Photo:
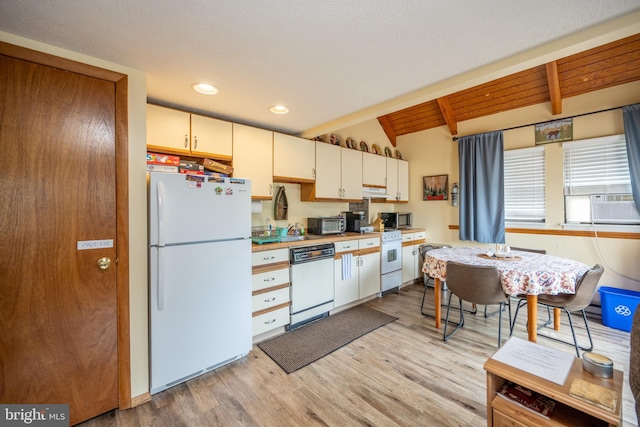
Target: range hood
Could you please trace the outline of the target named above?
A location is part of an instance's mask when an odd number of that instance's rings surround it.
[[[363,196],[361,196],[365,199],[377,199],[381,198],[386,199],[391,197],[390,195],[386,193],[386,188],[368,187],[364,187],[362,188],[363,192]]]

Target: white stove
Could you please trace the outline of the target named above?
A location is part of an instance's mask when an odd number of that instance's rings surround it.
[[[402,234],[400,230],[386,230],[382,233],[381,242],[381,292],[383,296],[389,292],[399,291],[399,288],[402,283]]]

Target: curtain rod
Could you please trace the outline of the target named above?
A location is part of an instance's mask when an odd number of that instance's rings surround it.
[[[619,107],[614,107],[597,111],[590,112],[562,118],[556,120],[561,120],[567,118],[574,118],[579,117],[605,112],[611,111],[624,108],[621,106]],[[511,130],[525,127],[532,126],[549,122],[554,121],[555,120],[547,120],[545,121],[528,124],[516,126],[508,128],[501,130],[504,131]],[[452,140],[457,141],[460,137],[453,137]]]

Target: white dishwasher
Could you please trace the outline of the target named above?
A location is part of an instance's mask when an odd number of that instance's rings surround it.
[[[328,316],[330,311],[334,308],[334,261],[335,249],[333,243],[299,247],[290,249],[290,278],[291,288],[290,324],[286,329],[291,330],[317,319]]]

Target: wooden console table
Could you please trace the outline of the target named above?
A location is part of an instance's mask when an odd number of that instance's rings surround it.
[[[487,426],[510,427],[565,426],[621,426],[623,371],[614,370],[613,378],[606,379],[595,376],[583,370],[581,359],[576,357],[564,385],[559,385],[491,358],[485,363],[484,368],[487,372]],[[556,406],[551,417],[547,419],[529,410],[496,395],[506,381],[510,381],[537,392],[556,401]],[[581,379],[614,391],[617,395],[616,410],[612,412],[570,395],[569,391],[572,383],[576,379]]]

